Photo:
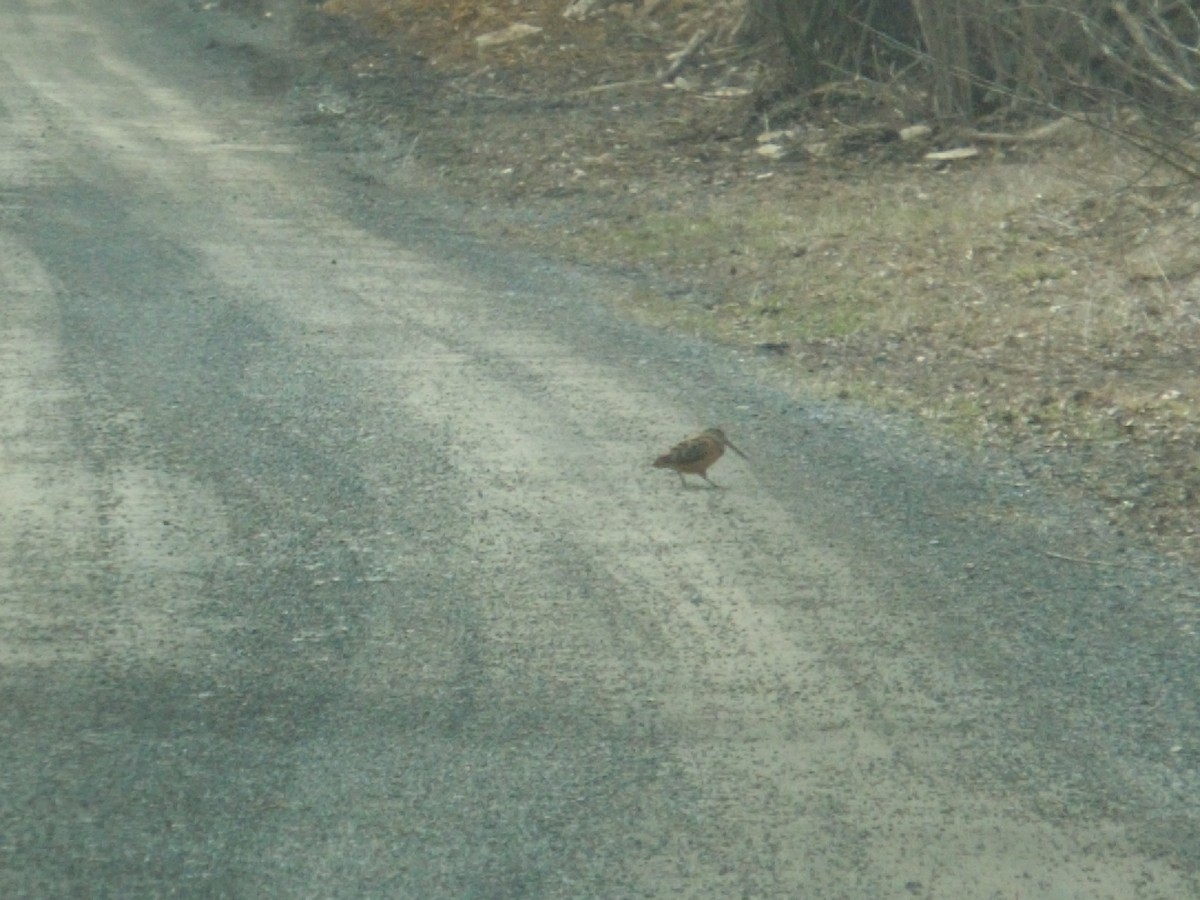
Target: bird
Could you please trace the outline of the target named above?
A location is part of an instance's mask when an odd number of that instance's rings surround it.
[[[713,427],[682,441],[660,456],[653,463],[654,468],[670,468],[677,472],[683,485],[687,484],[684,474],[696,474],[703,478],[713,487],[719,487],[706,474],[707,470],[718,461],[727,446],[744,459],[749,457],[730,442],[721,428]]]

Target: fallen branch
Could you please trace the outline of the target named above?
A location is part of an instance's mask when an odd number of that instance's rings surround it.
[[[1018,133],[1006,132],[988,132],[973,130],[968,130],[963,135],[966,139],[989,143],[1022,143],[1042,141],[1052,137],[1072,123],[1074,119],[1067,117],[1062,117],[1054,121],[1030,130]]]

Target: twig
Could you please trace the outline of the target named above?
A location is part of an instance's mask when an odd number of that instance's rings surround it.
[[[1067,561],[1098,566],[1118,568],[1122,567],[1121,563],[1077,557],[1058,553],[1050,551],[1043,551],[1044,555],[1051,558]]]
[[[699,28],[692,36],[682,50],[672,54],[673,60],[661,80],[670,80],[679,70],[688,59],[707,39],[710,33],[704,28]]]
[[[569,3],[562,13],[562,18],[583,20],[591,11],[597,0],[574,0],[574,2]]]
[[[580,96],[620,89],[624,88],[656,83],[657,79],[642,78],[638,79],[600,84],[585,88],[579,89],[569,92],[569,96]]]
[[[401,163],[401,167],[406,167],[410,165],[418,144],[421,134],[419,131],[413,139]]]

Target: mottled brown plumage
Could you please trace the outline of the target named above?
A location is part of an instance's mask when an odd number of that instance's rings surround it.
[[[684,474],[696,474],[708,481],[711,486],[717,486],[705,473],[722,456],[726,447],[730,448],[740,456],[747,458],[745,454],[731,443],[720,428],[709,428],[700,434],[682,441],[654,461],[653,466],[657,468],[671,468],[678,473],[682,484],[686,485]]]

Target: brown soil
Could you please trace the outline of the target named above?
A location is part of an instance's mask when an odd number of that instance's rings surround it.
[[[340,78],[343,100],[312,113],[344,129],[369,127],[392,143],[405,178],[467,200],[467,225],[556,255],[650,275],[651,287],[619,301],[628,313],[657,326],[689,330],[764,357],[794,389],[914,412],[968,446],[987,445],[1009,451],[1033,473],[1103,500],[1116,527],[1154,534],[1168,552],[1196,556],[1199,381],[1191,355],[1200,335],[1200,252],[1194,239],[1200,188],[1092,127],[1070,121],[1042,140],[1009,140],[938,129],[904,140],[899,130],[922,123],[923,97],[901,87],[836,82],[793,103],[774,99],[762,49],[747,49],[739,2],[597,3],[583,20],[563,17],[568,0],[530,0],[521,4],[435,3],[428,0],[329,0],[304,23],[326,74]],[[487,39],[516,24],[541,29],[490,46]],[[979,150],[972,158],[945,161],[926,154],[963,147]],[[667,76],[676,54],[701,32],[708,36]]]

